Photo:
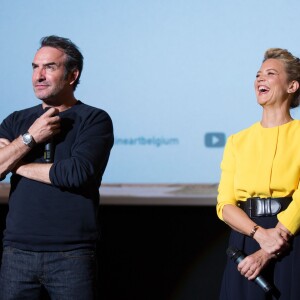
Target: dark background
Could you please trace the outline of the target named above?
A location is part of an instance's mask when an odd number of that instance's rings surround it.
[[[229,231],[226,225],[216,218],[215,206],[173,206],[101,205],[99,221],[101,226],[101,239],[98,249],[100,282],[98,287],[101,300],[181,300],[218,299],[219,288],[226,258],[226,250]],[[0,228],[1,234],[5,225],[5,218],[8,208],[6,204],[0,204]]]

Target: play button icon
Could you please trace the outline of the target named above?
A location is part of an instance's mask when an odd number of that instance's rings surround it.
[[[226,138],[225,134],[221,132],[209,132],[205,134],[205,140],[204,138],[205,144],[205,146],[209,148],[218,148],[223,147],[225,146]]]

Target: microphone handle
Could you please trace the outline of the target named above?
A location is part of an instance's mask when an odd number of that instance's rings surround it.
[[[53,155],[54,157],[54,149],[53,140],[51,137],[51,141],[50,139],[45,145],[44,152],[44,158],[45,162],[50,163],[52,163],[54,158]]]
[[[273,286],[268,282],[267,282],[263,276],[259,275],[260,276],[257,276],[254,280],[255,283],[263,289],[265,293],[268,293],[273,290]]]
[[[235,248],[230,247],[227,249],[227,253],[228,255],[237,265],[246,257],[244,253],[241,251]],[[258,275],[254,280],[255,283],[263,289],[265,293],[268,293],[273,290],[273,286],[268,282],[265,279],[262,275]]]

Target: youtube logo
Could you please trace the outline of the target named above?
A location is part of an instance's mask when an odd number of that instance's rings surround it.
[[[225,133],[221,132],[209,132],[205,134],[204,143],[205,141],[205,146],[209,148],[217,148],[224,147],[226,142],[226,138]]]

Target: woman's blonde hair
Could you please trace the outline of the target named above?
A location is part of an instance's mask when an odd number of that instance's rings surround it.
[[[300,59],[291,54],[288,50],[279,48],[270,48],[265,52],[263,62],[267,60],[268,59],[276,59],[281,60],[284,64],[285,68],[288,78],[288,82],[297,81],[299,81],[298,82],[300,86]],[[294,94],[291,101],[290,108],[295,108],[299,106],[300,104],[300,88],[298,88],[298,89]]]

